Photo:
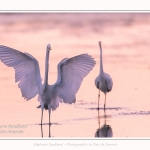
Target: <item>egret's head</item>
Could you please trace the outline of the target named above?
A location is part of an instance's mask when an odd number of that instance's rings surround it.
[[[53,50],[51,48],[51,45],[49,43],[47,46],[47,51]]]
[[[99,41],[98,44],[101,45],[101,41]]]

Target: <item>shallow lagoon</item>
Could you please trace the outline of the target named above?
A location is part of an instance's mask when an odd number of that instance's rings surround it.
[[[23,52],[27,52],[34,56],[39,62],[42,79],[44,76],[45,50],[48,43],[53,47],[50,55],[49,84],[55,83],[57,76],[57,65],[59,61],[66,57],[71,57],[83,53],[87,53],[93,56],[97,62],[93,70],[84,80],[76,96],[77,102],[71,105],[61,103],[59,107],[56,111],[52,111],[51,116],[52,124],[50,128],[51,137],[95,137],[97,132],[105,125],[109,126],[110,137],[150,137],[150,102],[149,98],[150,88],[150,44],[149,40],[150,30],[150,14],[146,13],[119,13],[95,13],[75,14],[71,13],[57,14],[53,13],[49,14],[44,13],[40,14],[32,14],[28,13],[24,14],[6,14],[0,13],[0,44],[14,48]],[[20,90],[14,78],[14,70],[0,63],[0,103],[0,137],[41,137],[41,129],[40,124],[41,110],[36,108],[39,104],[37,100],[37,96],[29,101],[26,101],[22,98]],[[113,79],[114,85],[112,91],[107,95],[106,108],[105,114],[103,108],[104,98],[104,94],[101,92],[100,105],[100,109],[99,114],[100,118],[98,121],[97,101],[98,91],[94,85],[94,81],[99,72],[99,52],[98,41],[102,40],[103,54],[103,63],[104,71],[110,74]],[[48,112],[44,110],[43,127],[43,131],[44,137],[48,137],[49,133],[48,120]],[[9,125],[16,126],[17,124],[26,126],[26,128],[10,128],[21,133],[9,132]]]

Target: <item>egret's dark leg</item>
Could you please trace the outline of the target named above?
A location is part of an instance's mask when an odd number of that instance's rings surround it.
[[[49,125],[49,137],[51,137],[50,129],[51,125]]]
[[[51,123],[50,122],[50,112],[49,115],[49,137],[51,137],[50,130]]]
[[[106,126],[106,112],[104,108],[104,112],[105,124]]]
[[[42,126],[43,114],[43,110],[42,108],[41,120],[41,124]]]
[[[50,110],[49,113],[49,125],[51,125],[50,120]]]
[[[98,109],[98,123],[100,129],[100,111]]]
[[[106,110],[104,108],[104,117],[105,121],[104,119],[105,123],[104,121],[105,131],[105,137],[108,137],[108,131],[106,121],[106,116],[107,118],[106,114]]]
[[[98,98],[98,111],[99,109],[99,105],[100,95],[100,91],[99,89]]]
[[[42,108],[41,121],[41,134],[43,138],[43,130],[42,126],[43,114],[43,110],[45,109]]]
[[[50,127],[51,123],[50,122],[50,118],[51,108],[52,107],[48,106],[49,116],[49,137],[51,137],[50,132]]]
[[[51,125],[50,120],[51,108],[51,106],[49,104],[48,106],[49,118],[49,125]]]
[[[43,129],[41,124],[41,135],[43,139]]]
[[[105,100],[104,105],[104,109],[105,111],[106,101],[106,93],[105,96]]]
[[[42,108],[41,120],[41,124],[42,126],[43,114],[43,110],[45,109]]]

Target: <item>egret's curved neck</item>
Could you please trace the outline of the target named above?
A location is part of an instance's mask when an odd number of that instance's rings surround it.
[[[103,72],[103,66],[102,53],[102,48],[101,44],[99,44],[100,50],[100,74],[104,73]]]
[[[46,51],[46,55],[45,64],[45,74],[44,85],[47,86],[48,84],[48,78],[49,64],[49,55],[50,51]]]

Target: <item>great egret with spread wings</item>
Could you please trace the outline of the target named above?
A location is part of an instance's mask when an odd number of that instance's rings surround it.
[[[83,54],[75,56],[71,58],[66,58],[59,62],[58,67],[57,65],[58,71],[58,75],[57,80],[55,84],[51,85],[48,84],[49,59],[49,55],[51,48],[50,44],[48,44],[46,50],[45,71],[45,76],[43,85],[40,73],[39,64],[37,60],[31,55],[27,53],[24,53],[6,46],[0,45],[0,59],[3,63],[9,67],[13,67],[15,71],[15,82],[19,82],[18,87],[20,88],[22,95],[23,99],[29,100],[36,96],[38,93],[38,101],[40,102],[40,106],[42,111],[41,120],[41,124],[42,126],[43,113],[44,107],[47,111],[48,108],[49,116],[49,126],[50,124],[50,114],[51,110],[55,110],[59,106],[59,102],[70,103],[68,104],[75,103],[76,99],[75,95],[79,89],[80,86],[85,76],[87,76],[90,71],[92,70],[96,63],[94,59],[89,55],[87,54]]]
[[[106,100],[106,96],[107,92],[111,91],[113,86],[113,82],[112,79],[109,74],[108,74],[103,71],[103,67],[102,52],[102,48],[100,40],[98,43],[99,43],[100,51],[100,72],[98,76],[96,77],[95,82],[96,87],[99,89],[98,98],[98,110],[99,108],[99,103],[100,95],[100,91],[104,92],[105,96],[104,108],[105,110]]]

